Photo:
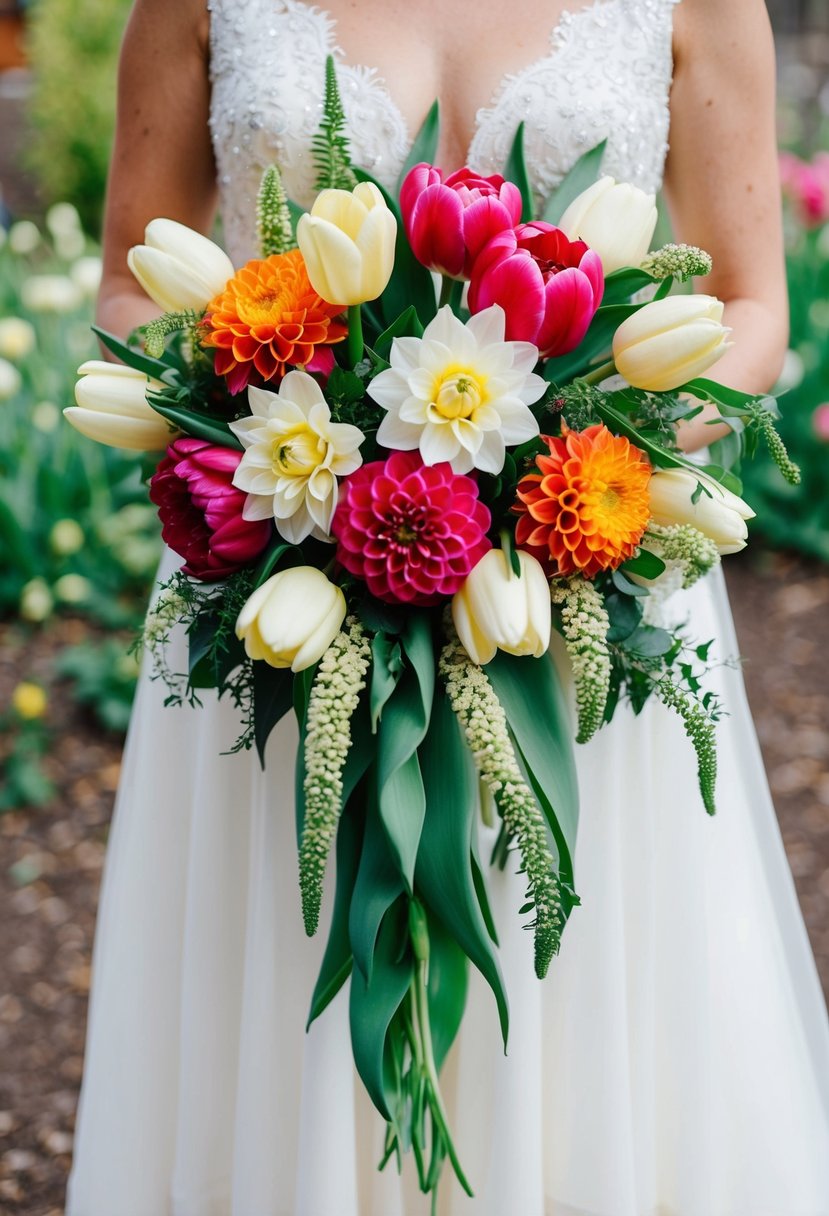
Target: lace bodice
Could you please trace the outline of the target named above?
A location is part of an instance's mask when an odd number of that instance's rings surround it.
[[[278,163],[289,195],[304,206],[313,199],[314,170],[309,148],[321,116],[326,55],[335,54],[353,160],[393,188],[413,138],[388,86],[372,68],[347,62],[336,44],[336,22],[326,11],[299,0],[208,0],[211,22],[211,124],[228,252],[237,264],[255,254],[255,196],[264,167]],[[502,171],[519,122],[524,119],[526,159],[536,197],[542,203],[580,154],[607,137],[604,171],[652,191],[660,186],[667,145],[672,58],[671,39],[675,0],[596,0],[572,12],[566,12],[550,35],[548,51],[524,69],[504,78],[491,104],[479,110],[466,163],[483,174]]]

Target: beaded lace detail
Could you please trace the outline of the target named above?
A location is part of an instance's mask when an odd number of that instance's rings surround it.
[[[373,68],[348,63],[336,43],[336,22],[326,11],[298,0],[208,0],[211,22],[211,130],[218,171],[221,207],[228,251],[237,264],[256,253],[254,202],[262,172],[270,163],[278,163],[289,195],[306,207],[313,198],[314,169],[309,148],[321,118],[325,56],[335,54],[353,160],[393,188],[413,138],[389,90]],[[548,53],[503,81],[490,105],[479,110],[467,162],[485,174],[502,171],[519,121],[524,121],[526,159],[537,201],[541,204],[580,154],[606,137],[605,171],[648,190],[659,189],[667,149],[673,7],[680,0],[597,0],[563,16],[551,34]]]

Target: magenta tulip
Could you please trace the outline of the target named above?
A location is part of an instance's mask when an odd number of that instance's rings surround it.
[[[272,534],[272,521],[243,519],[246,494],[232,484],[233,475],[242,458],[242,452],[190,437],[182,437],[170,444],[150,483],[150,497],[159,509],[164,542],[186,560],[182,572],[203,582],[221,579],[251,563],[265,548]]]
[[[490,240],[475,262],[469,286],[469,308],[473,314],[499,303],[506,315],[506,339],[532,342],[538,347],[541,358],[566,354],[576,348],[582,340],[601,302],[604,288],[604,277],[600,257],[581,241],[570,241],[562,230],[538,220],[498,234]]]
[[[401,211],[408,239],[416,258],[427,268],[456,279],[467,279],[478,254],[497,233],[514,228],[521,218],[522,200],[519,188],[499,175],[483,177],[464,167],[443,180],[441,170],[422,162],[413,167],[404,179],[400,194]]]

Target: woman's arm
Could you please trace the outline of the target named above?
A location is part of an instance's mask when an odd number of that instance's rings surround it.
[[[775,128],[775,58],[770,26],[764,0],[682,0],[675,13],[675,74],[671,97],[670,151],[666,168],[665,191],[677,239],[706,249],[713,257],[713,272],[698,287],[726,302],[725,322],[732,327],[734,344],[712,372],[723,383],[751,392],[767,392],[778,378],[787,343],[788,313],[780,208],[780,191]],[[705,419],[718,416],[712,405],[683,428],[680,441],[685,450],[693,450],[729,433],[724,425],[706,425]]]
[[[136,0],[126,29],[120,59],[116,134],[108,185],[104,232],[104,268],[98,303],[98,321],[105,328],[122,336],[160,313],[158,307],[149,300],[127,269],[127,252],[132,245],[143,243],[144,227],[150,219],[159,216],[174,219],[200,231],[209,232],[215,207],[215,169],[209,135],[208,17],[204,0]]]

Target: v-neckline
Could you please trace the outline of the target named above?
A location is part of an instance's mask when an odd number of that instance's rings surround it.
[[[489,115],[496,110],[506,90],[515,82],[534,72],[541,66],[556,60],[566,45],[565,35],[574,21],[619,4],[621,0],[592,0],[576,8],[564,8],[547,36],[549,48],[546,54],[537,57],[524,66],[503,74],[492,93],[488,102],[475,110],[475,119],[470,139],[466,148],[465,164],[470,164],[475,145],[483,125],[480,120],[482,115]],[[338,19],[327,10],[306,0],[285,0],[286,4],[314,13],[323,19],[328,27],[330,50],[337,58],[339,65],[349,71],[373,74],[377,85],[400,124],[408,146],[412,146],[414,138],[407,118],[399,106],[379,70],[366,64],[352,62],[337,41]]]

